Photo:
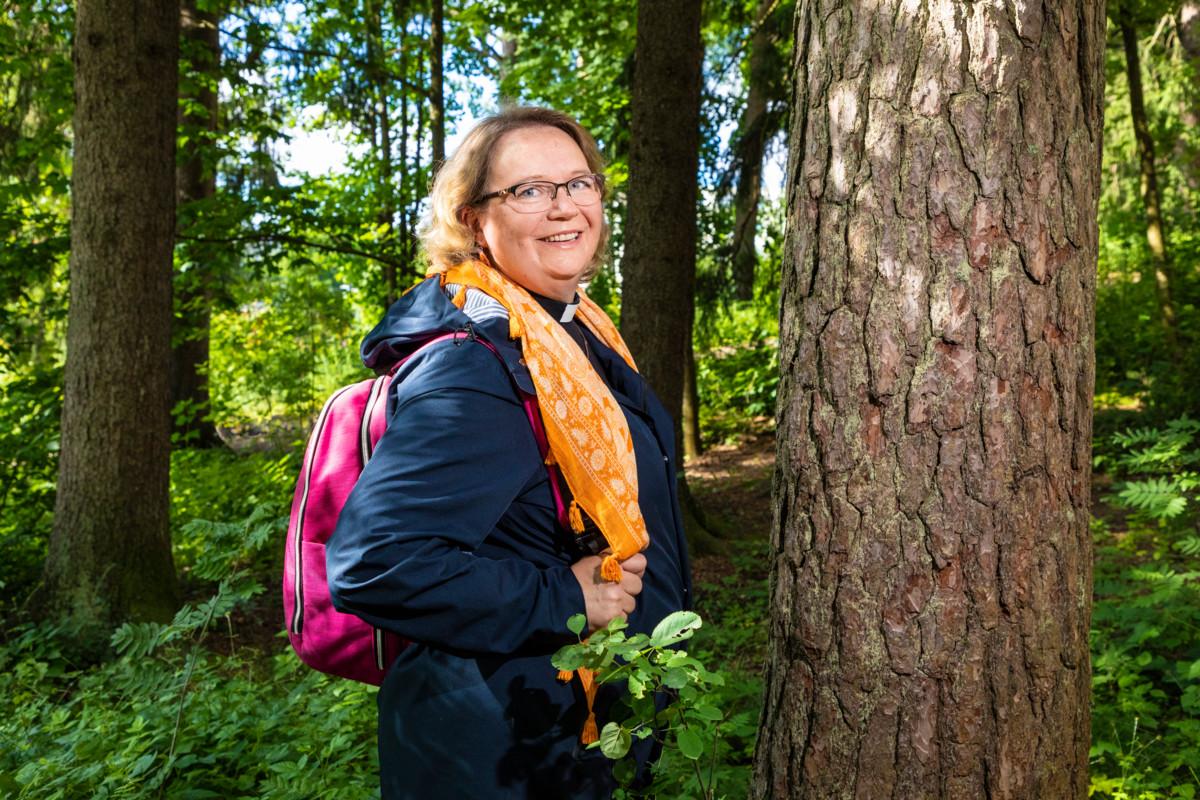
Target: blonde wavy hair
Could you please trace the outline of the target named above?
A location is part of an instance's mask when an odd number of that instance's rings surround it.
[[[476,244],[474,232],[464,221],[463,211],[476,205],[477,200],[485,191],[492,154],[501,138],[512,131],[545,126],[559,129],[572,138],[579,147],[592,173],[604,174],[604,162],[593,136],[570,116],[559,111],[542,107],[523,106],[510,108],[479,121],[437,173],[430,194],[429,212],[420,233],[425,258],[432,268],[447,268],[479,257],[480,249]],[[595,254],[583,280],[593,277],[603,263],[607,250],[609,227],[606,219],[602,226]]]

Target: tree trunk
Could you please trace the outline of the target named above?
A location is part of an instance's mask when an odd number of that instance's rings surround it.
[[[176,410],[174,432],[189,446],[210,447],[222,445],[211,416],[210,398],[206,371],[209,359],[210,330],[215,258],[205,254],[203,245],[193,246],[185,270],[174,277],[174,307],[170,376],[172,408]],[[214,165],[205,163],[205,155],[211,152],[218,119],[218,96],[215,88],[219,79],[220,53],[218,21],[215,14],[198,9],[195,0],[185,0],[181,15],[181,38],[190,69],[179,110],[179,126],[189,132],[176,171],[176,203],[181,210],[191,203],[207,200],[215,196],[216,180]]]
[[[621,330],[643,374],[675,421],[677,442],[682,443],[682,416],[685,364],[691,348],[695,284],[697,174],[699,158],[699,116],[703,47],[700,37],[701,3],[697,0],[644,0],[638,3],[634,74],[631,95],[631,126],[622,287]]]
[[[686,350],[684,365],[682,404],[682,435],[683,455],[689,459],[701,455],[703,451],[699,411],[699,403],[694,346],[689,346]]]
[[[431,0],[432,4],[430,47],[430,121],[432,141],[432,165],[435,172],[445,159],[444,87],[443,82],[444,22],[443,16],[444,8],[443,0]]]
[[[498,103],[501,109],[512,106],[517,102],[517,98],[509,93],[506,83],[506,79],[511,70],[516,57],[517,43],[516,39],[503,31],[497,31],[497,36],[500,40],[500,59],[497,73],[498,95]]]
[[[771,68],[771,52],[774,46],[767,20],[777,0],[759,0],[749,52],[749,73],[747,101],[743,109],[736,145],[736,156],[739,166],[734,202],[735,214],[732,249],[735,298],[739,300],[752,300],[757,257],[755,242],[764,153],[769,135],[767,117],[768,86],[772,77],[767,71]]]
[[[368,77],[373,98],[372,119],[372,140],[379,177],[379,206],[377,221],[382,229],[380,245],[390,258],[383,266],[383,306],[386,311],[399,296],[397,271],[395,263],[395,193],[393,185],[393,171],[390,105],[391,78],[387,75],[381,0],[373,0],[367,3],[365,16],[367,45]]]
[[[398,157],[396,163],[398,171],[398,220],[399,228],[397,248],[401,263],[407,265],[409,270],[416,274],[416,252],[412,208],[419,198],[419,192],[415,191],[409,167],[408,141],[409,137],[409,108],[408,93],[406,89],[400,92],[399,124],[400,128]],[[409,42],[407,34],[409,20],[407,3],[396,0],[393,4],[393,23],[396,29],[401,32],[399,42],[399,71],[408,80],[408,54]]]
[[[54,522],[45,569],[46,610],[97,633],[124,619],[170,619],[179,599],[168,530],[168,508],[171,291],[180,10],[179,0],[82,0],[77,4],[75,28],[75,99],[69,315],[59,478]]]
[[[1164,230],[1155,158],[1155,147],[1145,109],[1136,31],[1130,12],[1125,8],[1121,8],[1118,17],[1126,62],[1132,120],[1139,158],[1140,190],[1146,217],[1146,236],[1154,264],[1155,282],[1161,322],[1168,350],[1176,359],[1180,355],[1176,335],[1176,315],[1172,297],[1174,278]]]
[[[1181,3],[1176,19],[1176,27],[1184,55],[1192,64],[1193,74],[1200,76],[1200,2],[1189,1]],[[1200,189],[1200,160],[1193,149],[1189,147],[1184,137],[1180,137],[1176,142],[1173,153],[1174,163],[1179,164],[1184,177],[1190,189],[1194,192]],[[1200,86],[1194,86],[1191,92],[1186,93],[1180,113],[1184,125],[1190,129],[1200,128]]]
[[[972,799],[1084,798],[1088,790],[1091,562],[1089,501],[1098,184],[1102,125],[1105,31],[1104,8],[1083,0],[1015,7],[996,0],[967,4],[937,0],[910,9],[893,0],[874,5],[819,0],[797,8],[787,234],[781,286],[781,355],[769,659],[756,759],[754,796],[771,798]]]

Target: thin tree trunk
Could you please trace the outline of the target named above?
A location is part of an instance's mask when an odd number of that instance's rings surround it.
[[[430,47],[430,121],[432,141],[432,167],[435,171],[445,159],[445,133],[444,110],[443,67],[444,35],[443,0],[431,0],[432,4]]]
[[[400,93],[399,123],[400,127],[399,152],[397,161],[399,194],[398,201],[399,215],[398,253],[401,263],[408,265],[410,270],[415,267],[415,241],[410,217],[412,205],[418,200],[418,193],[414,189],[408,162],[409,118],[408,92],[404,89]],[[407,34],[409,21],[407,3],[396,0],[393,4],[394,25],[399,33],[399,67],[401,76],[408,80],[408,54],[409,42]]]
[[[393,185],[393,172],[390,104],[390,82],[386,69],[382,10],[378,0],[367,3],[366,15],[368,64],[368,77],[371,82],[374,101],[372,112],[374,130],[379,137],[372,136],[380,181],[380,207],[376,218],[382,229],[381,246],[390,256],[383,269],[383,303],[386,310],[399,296],[397,270],[395,264],[395,191]]]
[[[675,421],[677,442],[682,443],[684,365],[690,357],[693,319],[696,247],[696,179],[699,157],[699,115],[703,48],[700,36],[701,3],[697,0],[662,0],[638,3],[635,65],[631,98],[632,118],[624,244],[621,329],[644,375]],[[688,534],[699,533],[700,519],[693,520]],[[683,486],[680,497],[691,497]]]
[[[698,392],[694,346],[688,346],[684,363],[682,409],[682,439],[684,456],[689,459],[699,456],[703,450],[699,413],[700,405]]]
[[[1176,333],[1177,324],[1173,298],[1174,275],[1165,235],[1161,207],[1161,198],[1155,161],[1155,148],[1145,109],[1136,31],[1130,12],[1122,7],[1118,16],[1124,50],[1132,119],[1138,151],[1140,176],[1140,192],[1146,216],[1146,238],[1154,263],[1155,281],[1160,317],[1168,349],[1174,358],[1179,355]]]
[[[45,568],[46,610],[84,628],[83,639],[97,641],[110,626],[125,619],[170,619],[179,601],[168,527],[168,508],[171,293],[180,12],[179,0],[82,0],[77,4],[75,27],[75,99],[69,313],[59,476],[54,521]]]
[[[747,100],[743,110],[736,143],[736,156],[739,167],[734,202],[734,221],[732,255],[735,298],[739,300],[752,300],[757,259],[755,242],[763,163],[768,135],[767,114],[768,86],[772,77],[766,71],[770,69],[773,44],[767,18],[778,0],[759,0],[755,15],[755,26],[751,39],[749,57],[749,80]]]
[[[500,62],[498,66],[499,105],[502,109],[511,106],[516,102],[516,98],[506,89],[505,79],[511,70],[511,66],[515,60],[517,45],[516,39],[502,31],[496,32],[500,40]]]
[[[174,432],[189,446],[210,447],[222,445],[211,416],[210,398],[206,372],[209,358],[214,259],[200,247],[195,247],[185,272],[174,278],[175,311],[170,375],[172,408],[176,410]],[[211,164],[205,165],[205,153],[210,151],[218,120],[218,97],[215,87],[219,76],[220,54],[218,18],[214,13],[198,10],[195,0],[185,0],[182,7],[181,36],[191,68],[189,88],[179,111],[179,124],[190,132],[176,171],[177,206],[182,210],[190,203],[213,198],[216,188],[216,176]],[[184,110],[190,107],[198,109],[189,114]]]
[[[1181,4],[1176,20],[1177,33],[1184,55],[1191,63],[1194,75],[1200,77],[1200,3],[1190,0]],[[1181,170],[1190,189],[1194,191],[1200,190],[1200,155],[1188,146],[1184,137],[1180,137],[1176,143],[1173,155],[1176,163],[1181,166]],[[1181,118],[1185,126],[1193,130],[1200,127],[1200,84],[1193,86],[1190,92],[1185,93],[1185,100],[1180,111]]]
[[[1097,211],[1104,88],[1104,9],[1084,0],[1017,6],[997,1],[926,0],[911,8],[895,0],[869,5],[817,0],[797,8],[787,233],[781,287],[781,360],[772,552],[771,629],[753,797],[870,800],[1084,798],[1088,791],[1091,563],[1089,516]]]

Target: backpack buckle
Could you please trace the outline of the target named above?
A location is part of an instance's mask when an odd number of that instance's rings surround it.
[[[584,514],[584,531],[574,535],[575,545],[590,555],[598,555],[609,547],[608,543],[600,529],[591,518]]]

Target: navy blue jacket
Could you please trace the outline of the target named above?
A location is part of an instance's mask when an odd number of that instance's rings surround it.
[[[465,336],[424,349],[400,368],[389,398],[389,425],[344,507],[326,552],[333,605],[412,640],[390,670],[379,693],[379,743],[383,798],[442,798],[609,797],[613,787],[609,762],[597,751],[584,751],[577,741],[587,713],[578,681],[559,683],[548,656],[574,638],[564,627],[568,617],[585,611],[583,595],[569,566],[584,555],[558,526],[547,473],[515,387],[533,393],[533,384],[503,316],[468,315],[451,304],[436,279],[427,280],[397,301],[362,344],[365,365],[383,371],[431,336],[460,330]],[[588,331],[588,349],[628,420],[636,456],[641,507],[651,537],[642,592],[629,619],[631,630],[649,632],[667,613],[691,606],[690,571],[676,492],[672,420],[639,375]],[[603,686],[595,703],[601,728],[620,689]],[[501,352],[502,360],[469,336],[485,337]],[[639,759],[651,758],[651,741],[639,742]]]

